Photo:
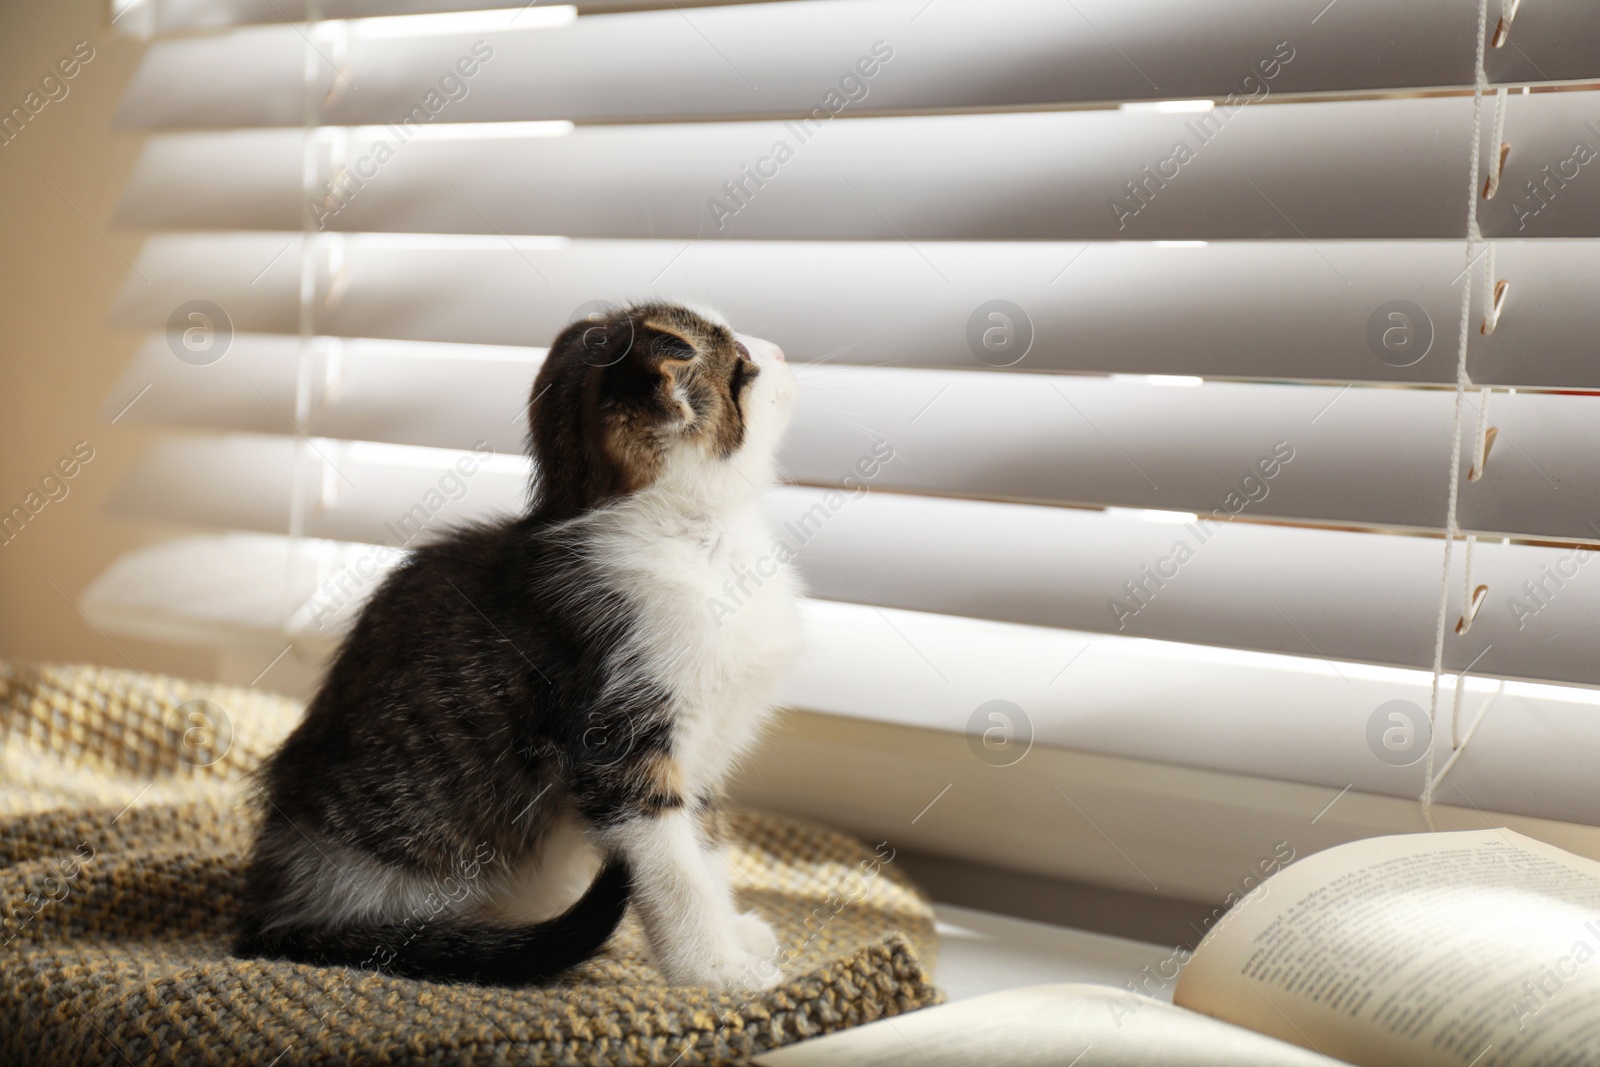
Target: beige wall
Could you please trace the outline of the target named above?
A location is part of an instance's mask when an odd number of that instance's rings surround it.
[[[67,96],[46,105],[14,140],[0,148],[0,506],[0,513],[23,501],[78,441],[89,441],[95,456],[67,485],[67,497],[46,504],[9,544],[0,545],[0,659],[82,661],[210,678],[213,655],[96,634],[69,602],[121,552],[160,534],[100,517],[100,503],[153,436],[149,429],[109,424],[100,407],[140,342],[137,333],[105,326],[106,310],[138,252],[142,234],[112,227],[111,214],[139,149],[140,136],[110,129],[116,104],[142,53],[143,44],[109,27],[105,0],[5,0],[0,5],[0,111],[10,112],[79,41],[89,41],[96,54],[67,84]]]

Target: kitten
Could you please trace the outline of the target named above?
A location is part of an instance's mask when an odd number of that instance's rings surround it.
[[[300,724],[259,773],[262,823],[249,862],[237,954],[378,969],[411,977],[513,985],[546,980],[597,953],[633,903],[658,968],[670,983],[761,989],[779,982],[774,935],[756,915],[736,912],[714,826],[720,787],[767,717],[768,692],[799,652],[795,578],[781,565],[731,614],[711,610],[728,580],[773,557],[760,503],[796,387],[778,346],[735,333],[719,315],[655,302],[569,325],[555,340],[533,386],[528,415],[536,474],[529,512],[512,520],[460,529],[416,551],[374,592]]]

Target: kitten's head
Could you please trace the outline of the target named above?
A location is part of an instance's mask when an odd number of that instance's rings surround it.
[[[653,485],[670,485],[686,492],[718,495],[770,481],[773,458],[787,421],[795,390],[794,378],[778,345],[735,332],[719,314],[675,304],[647,303],[606,312],[570,324],[556,338],[531,390],[529,417],[537,474],[536,511],[561,519]]]

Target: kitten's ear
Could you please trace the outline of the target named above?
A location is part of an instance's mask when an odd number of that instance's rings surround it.
[[[641,350],[647,353],[646,366],[657,379],[656,398],[678,428],[686,427],[695,421],[696,413],[690,400],[685,378],[696,357],[695,345],[675,330],[647,320],[641,326]]]
[[[695,357],[697,350],[695,344],[679,330],[651,319],[647,319],[639,325],[640,336],[645,348],[652,357],[665,361],[688,362]]]
[[[655,369],[660,381],[656,395],[660,403],[678,429],[686,428],[696,420],[696,412],[689,398],[689,393],[682,379],[693,359],[673,356],[664,356],[657,361]]]

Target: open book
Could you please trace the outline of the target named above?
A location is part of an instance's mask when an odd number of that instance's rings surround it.
[[[1600,1063],[1600,864],[1505,830],[1378,837],[1316,853],[1274,874],[1223,916],[1183,967],[1172,1006],[1123,989],[1089,985],[1040,986],[998,993],[889,1019],[766,1054],[754,1061],[766,1067],[819,1067],[832,1064],[1104,1067],[1108,1065],[1294,1067],[1343,1062],[1368,1067],[1500,1067]]]

